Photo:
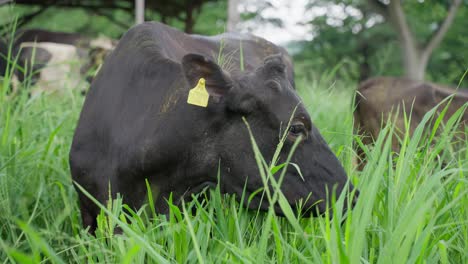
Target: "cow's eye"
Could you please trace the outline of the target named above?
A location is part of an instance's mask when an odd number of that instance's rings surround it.
[[[304,139],[307,138],[307,131],[304,124],[300,122],[298,122],[292,124],[289,129],[289,136],[295,138],[302,136]]]

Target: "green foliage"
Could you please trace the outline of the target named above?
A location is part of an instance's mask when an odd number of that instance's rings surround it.
[[[91,36],[105,35],[118,40],[134,23],[134,18],[133,14],[121,9],[106,10],[106,12],[94,13],[87,9],[83,8],[71,8],[49,7],[46,11],[33,19],[24,28],[40,28],[54,31],[69,32],[75,32],[85,34]],[[200,11],[196,13],[194,29],[194,33],[210,35],[219,34],[225,31],[227,1],[208,1],[200,7]],[[0,25],[6,25],[12,22],[16,18],[39,10],[40,6],[8,5],[0,6]],[[166,23],[181,30],[184,30],[184,24],[182,20],[167,16]],[[161,17],[160,13],[148,9],[146,12],[146,19],[152,21],[157,21],[161,22]]]
[[[195,24],[194,31],[199,34],[209,35],[213,35],[220,34],[225,32],[225,26],[227,18],[227,1],[220,1],[216,2],[210,2],[206,3],[203,7],[203,11],[198,16]]]
[[[334,8],[340,11],[334,12],[328,11],[324,15],[316,17],[311,21],[315,38],[311,41],[295,43],[302,51],[295,55],[296,61],[301,61],[308,64],[315,72],[320,72],[324,69],[332,69],[335,65],[342,64],[337,73],[337,77],[344,80],[356,80],[378,75],[399,76],[404,74],[402,64],[401,53],[396,34],[392,28],[370,8],[366,1],[333,1],[311,0],[309,6],[312,11],[318,8]],[[461,4],[453,24],[439,47],[434,52],[429,63],[426,78],[435,82],[456,85],[468,67],[468,51],[466,50],[468,30],[464,22],[468,14],[468,5]],[[409,26],[420,44],[425,43],[436,27],[446,16],[449,2],[427,1],[405,1],[403,5]],[[468,80],[464,80],[461,86],[468,87]]]
[[[468,15],[468,5],[466,4],[461,6],[458,11],[454,22],[441,44],[434,52],[429,63],[428,72],[428,77],[432,80],[446,83],[457,84],[462,77],[465,71],[468,70],[468,52],[466,48],[468,45],[468,29],[465,20]],[[468,80],[466,77],[460,87],[468,88]]]
[[[363,172],[356,172],[352,163],[353,156],[352,143],[359,140],[352,132],[351,92],[344,87],[355,85],[345,82],[332,82],[333,74],[325,74],[329,79],[298,78],[297,85],[313,120],[342,162],[351,180],[360,189],[360,196],[354,209],[343,214],[341,209],[346,203],[344,195],[332,202],[333,209],[323,217],[305,218],[295,216],[274,182],[273,174],[281,175],[285,167],[263,159],[255,144],[256,135],[251,135],[262,180],[273,182],[273,191],[263,197],[277,203],[286,211],[285,218],[275,216],[272,210],[261,212],[244,209],[233,196],[221,194],[219,188],[202,193],[181,207],[174,206],[171,201],[170,212],[167,216],[156,214],[152,206],[153,198],[149,195],[149,204],[138,210],[126,206],[119,198],[101,207],[96,236],[89,235],[81,226],[76,191],[71,182],[68,164],[68,153],[73,132],[83,100],[77,91],[64,90],[59,94],[28,97],[26,86],[15,98],[9,98],[3,89],[0,95],[0,235],[0,258],[4,263],[73,262],[84,263],[216,263],[220,262],[249,263],[275,262],[280,263],[449,263],[468,263],[468,184],[466,176],[468,171],[468,150],[466,140],[458,151],[451,146],[457,115],[446,124],[435,122],[443,130],[439,137],[423,126],[431,117],[430,112],[412,137],[404,136],[402,151],[396,155],[391,152],[389,138],[384,135],[392,132],[392,126],[387,126],[374,147],[365,147],[369,161]],[[123,230],[121,235],[113,234],[114,226]],[[3,87],[10,85],[5,77]],[[253,197],[242,197],[248,201]]]
[[[101,34],[113,38],[118,38],[128,29],[111,22],[108,18],[91,13],[85,9],[81,8],[66,9],[55,7],[50,7],[40,15],[34,18],[31,22],[27,24],[25,28],[39,28],[54,31],[83,33],[92,36],[96,36]],[[40,7],[36,6],[27,6],[15,5],[11,6],[5,5],[0,7],[0,25],[5,25],[12,21],[17,17],[39,10]],[[110,13],[112,18],[130,26],[133,24],[133,16],[121,10],[114,10]]]
[[[286,217],[275,216],[272,210],[259,212],[241,207],[233,196],[222,195],[219,189],[205,191],[180,207],[174,206],[170,198],[170,213],[166,216],[155,213],[151,191],[148,196],[148,204],[139,209],[130,208],[119,198],[101,206],[96,236],[89,235],[81,226],[76,190],[71,181],[68,162],[68,154],[73,133],[84,99],[77,91],[63,90],[59,94],[28,96],[28,82],[20,88],[20,93],[12,97],[6,93],[12,79],[8,76],[0,80],[0,260],[4,263],[71,263],[264,263],[468,263],[468,142],[462,141],[457,148],[452,143],[460,111],[444,125],[441,118],[434,123],[435,128],[425,127],[432,113],[428,114],[412,137],[406,132],[400,153],[392,153],[388,135],[394,132],[390,123],[376,141],[375,147],[362,146],[370,159],[362,172],[355,171],[353,144],[359,145],[361,139],[353,134],[352,98],[358,64],[349,46],[340,56],[334,57],[333,45],[345,46],[346,42],[339,38],[340,30],[328,31],[330,41],[327,48],[310,52],[311,60],[296,62],[297,86],[312,119],[343,164],[352,182],[359,188],[360,196],[354,210],[343,213],[342,209],[347,203],[344,194],[331,202],[332,208],[324,217],[306,218],[294,216],[276,184],[270,196],[260,191],[254,195],[263,195],[283,208]],[[221,33],[223,26],[216,14],[223,8],[213,3],[194,27],[204,33]],[[281,175],[285,165],[265,160],[255,147],[255,138],[260,135],[251,135],[260,175],[264,181],[274,181],[273,175]],[[378,49],[372,69],[385,73],[396,54],[390,44]],[[106,22],[100,25],[92,23],[98,33],[105,29]],[[364,37],[371,39],[385,31],[376,28],[376,32]],[[122,230],[121,236],[113,233],[115,226]],[[338,58],[347,54],[349,58],[343,61]],[[251,201],[251,197],[240,197],[244,201]],[[351,47],[358,44],[349,40]],[[57,23],[57,30],[64,30]]]

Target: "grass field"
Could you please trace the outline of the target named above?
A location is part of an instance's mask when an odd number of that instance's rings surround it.
[[[352,161],[354,154],[352,149],[353,141],[360,139],[353,135],[351,101],[354,84],[334,83],[328,79],[316,80],[300,78],[297,84],[313,120],[342,162],[351,179],[360,190],[360,196],[354,209],[342,216],[343,196],[333,206],[333,217],[305,218],[300,220],[290,213],[284,218],[275,216],[272,211],[262,213],[244,210],[233,197],[221,195],[218,190],[210,190],[210,200],[196,200],[178,208],[173,205],[169,217],[155,214],[150,205],[136,212],[128,207],[125,213],[130,217],[123,217],[122,204],[119,199],[103,207],[96,236],[91,236],[82,228],[77,202],[77,195],[71,180],[68,164],[68,153],[73,132],[83,101],[78,92],[65,91],[60,95],[42,95],[30,98],[25,91],[12,98],[6,97],[5,88],[0,93],[0,263],[248,263],[468,263],[468,144],[464,142],[461,150],[456,152],[450,144],[453,133],[450,124],[446,124],[437,142],[428,138],[421,127],[412,138],[406,137],[400,155],[392,155],[389,142],[383,134],[378,139],[375,148],[367,149],[370,160],[362,173],[355,171]],[[116,224],[123,230],[123,235],[113,235],[112,230]],[[261,172],[268,174],[268,168],[261,167]],[[384,130],[391,133],[391,126]],[[3,87],[8,85],[6,78]]]

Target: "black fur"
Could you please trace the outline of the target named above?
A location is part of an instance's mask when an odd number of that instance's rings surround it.
[[[121,194],[125,203],[133,207],[140,207],[146,200],[145,178],[158,190],[155,205],[158,212],[168,212],[166,200],[171,192],[176,201],[206,186],[216,184],[218,165],[221,164],[221,190],[226,193],[234,193],[240,196],[246,183],[247,196],[263,186],[253,153],[248,131],[242,117],[249,123],[262,153],[267,160],[271,160],[279,140],[280,131],[284,131],[295,108],[294,122],[302,124],[307,128],[305,138],[296,151],[292,161],[300,166],[305,182],[291,165],[282,185],[282,191],[292,205],[312,193],[305,207],[316,203],[320,212],[325,211],[326,187],[331,191],[334,185],[338,185],[337,192],[341,192],[347,180],[346,174],[340,163],[311,121],[294,88],[292,64],[288,55],[284,50],[267,41],[253,36],[227,34],[211,37],[188,35],[159,23],[144,23],[133,28],[125,34],[112,54],[108,57],[92,84],[84,104],[74,137],[70,153],[70,165],[73,179],[102,203],[106,202],[110,185],[112,195]],[[207,86],[215,87],[213,95],[220,98],[215,100],[211,97],[207,108],[186,104],[188,92],[200,77],[207,78]],[[99,208],[79,191],[81,211],[84,225],[95,229]],[[281,154],[280,163],[287,157],[296,135],[290,135]],[[268,209],[268,202],[255,197],[250,205],[251,208]],[[223,54],[233,55],[221,64],[216,60],[220,47],[223,42]],[[242,41],[244,52],[244,72],[239,69],[239,46]],[[270,82],[274,80],[281,89],[272,88]],[[278,214],[283,214],[280,208],[274,208]]]

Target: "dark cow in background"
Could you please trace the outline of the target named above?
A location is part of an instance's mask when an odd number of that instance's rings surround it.
[[[454,113],[468,102],[468,91],[461,88],[457,90],[428,82],[416,81],[403,78],[383,77],[376,77],[363,82],[359,85],[355,99],[355,110],[354,114],[355,120],[355,130],[361,135],[364,144],[371,144],[378,136],[382,128],[392,115],[399,109],[395,124],[396,133],[402,135],[405,130],[405,125],[404,114],[411,119],[409,126],[409,132],[412,134],[426,113],[440,103],[449,96],[454,95],[443,119],[446,122]],[[460,130],[464,132],[465,127],[468,123],[468,112],[465,111],[460,124]],[[399,142],[396,138],[392,140],[392,148],[395,152],[399,152],[400,147]],[[361,159],[361,163],[358,169],[363,169],[365,163],[362,162],[365,157],[363,151],[358,148],[358,155]],[[446,106],[441,105],[440,111]],[[393,122],[395,118],[390,119]]]
[[[55,43],[66,44],[80,47],[80,46],[84,47],[87,46],[91,39],[90,38],[78,33],[58,32],[51,31],[39,29],[28,29],[24,30],[19,30],[15,35],[15,41],[14,39],[15,47],[22,43],[27,42],[50,42]]]
[[[259,174],[247,128],[242,119],[244,116],[250,125],[260,150],[267,161],[271,160],[279,140],[279,135],[287,129],[287,138],[278,163],[284,162],[294,142],[301,140],[291,161],[300,166],[304,179],[293,166],[289,166],[281,188],[286,198],[293,207],[302,199],[309,213],[324,212],[328,198],[326,187],[331,194],[334,187],[339,195],[348,181],[342,166],[312,122],[294,87],[292,62],[285,50],[259,37],[229,33],[211,37],[186,34],[160,23],[145,23],[134,27],[125,34],[114,51],[109,55],[92,84],[85,101],[75,133],[70,152],[70,166],[73,180],[83,187],[101,203],[106,203],[110,192],[114,198],[120,192],[125,203],[136,209],[146,201],[147,189],[145,183],[146,178],[154,191],[156,211],[163,213],[168,211],[167,199],[172,192],[175,202],[218,182],[217,173],[220,164],[220,188],[223,193],[231,193],[241,197],[245,185],[247,197],[264,186]],[[95,229],[99,208],[78,189],[83,225]],[[189,90],[196,86],[201,78],[205,79],[209,100],[206,108],[186,103]],[[266,210],[270,205],[257,194],[250,204],[251,208]],[[244,72],[239,69],[242,55],[244,62]],[[274,207],[277,214],[283,213],[279,207]],[[291,127],[286,126],[293,113]]]
[[[83,81],[85,77],[90,83],[99,65],[93,64],[102,62],[102,58],[106,56],[114,47],[116,43],[112,40],[104,37],[96,38],[92,38],[75,33],[55,32],[37,29],[29,29],[16,32],[13,44],[12,58],[18,58],[17,63],[18,67],[15,71],[15,77],[21,82],[28,80],[34,86],[33,93],[39,91],[53,91],[63,89],[64,87],[75,88],[85,90],[87,84]],[[14,83],[13,86],[17,87],[19,85]]]

